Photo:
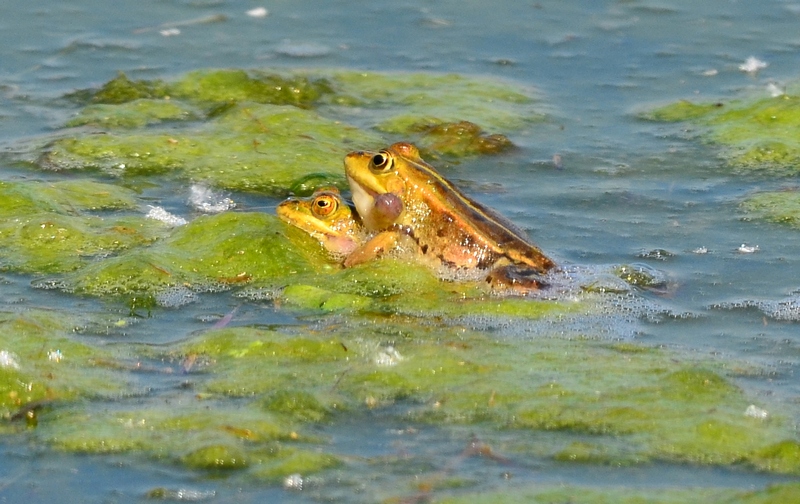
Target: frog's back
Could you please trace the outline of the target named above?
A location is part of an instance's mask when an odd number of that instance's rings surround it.
[[[461,247],[477,258],[476,267],[488,267],[504,258],[513,263],[526,265],[540,272],[544,272],[554,267],[555,263],[536,246],[530,242],[522,230],[492,209],[472,200],[439,174],[435,169],[420,159],[411,160],[418,171],[427,175],[429,184],[418,190],[424,194],[410,195],[408,220],[416,223],[410,223],[418,232],[427,245],[437,248],[436,241],[440,241],[438,248],[445,251]],[[424,201],[427,208],[413,208],[413,199]],[[422,226],[418,225],[421,220],[427,223]]]

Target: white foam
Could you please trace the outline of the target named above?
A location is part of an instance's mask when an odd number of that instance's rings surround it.
[[[259,18],[267,17],[269,13],[268,9],[264,7],[257,7],[246,11],[246,15],[250,17]]]
[[[196,210],[205,213],[219,213],[230,210],[236,207],[236,203],[231,199],[218,194],[203,185],[191,185],[190,191],[189,204]]]
[[[0,353],[0,368],[4,368],[19,369],[19,365],[17,356],[13,353],[3,349]]]
[[[404,359],[403,357],[393,346],[389,345],[380,349],[376,354],[374,358],[374,362],[377,366],[386,367],[394,366]]]
[[[749,56],[743,64],[739,65],[739,69],[744,72],[754,74],[768,66],[768,63],[757,58],[753,56]]]
[[[163,208],[158,206],[149,206],[150,209],[146,216],[148,218],[160,221],[172,227],[175,227],[187,224],[187,221],[183,218],[170,213]]]
[[[744,415],[753,418],[761,420],[765,420],[768,418],[769,414],[767,410],[763,409],[751,404],[745,409]]]
[[[527,293],[525,297],[543,300],[580,303],[585,309],[567,313],[562,312],[536,320],[521,320],[516,317],[507,317],[472,315],[461,318],[464,324],[476,329],[528,334],[534,336],[554,336],[570,338],[585,337],[619,340],[631,339],[645,332],[643,322],[657,322],[666,317],[691,317],[697,315],[685,313],[675,313],[665,306],[647,296],[644,290],[623,280],[618,275],[626,269],[650,276],[654,284],[664,281],[663,273],[643,265],[609,265],[605,266],[565,266],[552,271],[541,277],[548,287]]]

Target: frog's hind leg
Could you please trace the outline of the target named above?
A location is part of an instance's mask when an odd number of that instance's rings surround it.
[[[522,265],[511,264],[494,268],[486,277],[486,281],[495,292],[516,295],[524,295],[529,292],[538,290],[548,287],[548,285],[537,271],[532,268]]]

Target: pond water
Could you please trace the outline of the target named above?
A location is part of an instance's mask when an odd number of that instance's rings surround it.
[[[36,3],[6,0],[0,18],[0,136],[2,181],[59,181],[72,177],[18,163],[17,153],[56,133],[80,106],[61,97],[77,90],[98,88],[122,71],[131,79],[177,79],[189,71],[213,68],[335,70],[448,73],[496,78],[535,90],[543,120],[506,133],[518,148],[504,155],[471,157],[443,168],[444,173],[477,199],[507,215],[559,262],[579,269],[638,263],[666,278],[667,292],[638,291],[636,304],[658,307],[636,311],[632,321],[585,317],[571,333],[554,323],[544,329],[510,325],[491,329],[496,338],[530,341],[562,333],[565,352],[575,334],[665,350],[673,361],[700,362],[719,370],[747,370],[725,376],[748,400],[782,421],[787,439],[797,441],[796,425],[800,418],[800,353],[798,284],[800,233],[788,226],[749,218],[740,204],[753,192],[795,189],[795,176],[733,169],[691,124],[644,121],[640,114],[683,98],[701,102],[770,96],[770,83],[781,89],[797,81],[800,5],[789,0],[773,2],[648,0],[555,2],[399,1],[230,2],[207,0]],[[0,502],[129,502],[152,498],[222,502],[434,499],[536,485],[605,489],[704,488],[746,490],[796,480],[797,471],[755,471],[732,464],[697,464],[632,457],[624,463],[569,463],[536,449],[520,456],[513,445],[553,445],[553,435],[593,444],[593,433],[485,429],[479,424],[440,424],[406,420],[393,407],[377,412],[359,412],[310,428],[345,465],[307,477],[302,491],[284,488],[285,483],[206,472],[137,453],[73,453],[23,430],[0,437]],[[290,331],[319,331],[331,320],[225,292],[199,295],[199,301],[174,308],[155,307],[122,331],[72,335],[81,342],[123,353],[189,341],[232,310],[231,327],[279,328]],[[66,316],[127,317],[127,303],[34,288],[46,276],[9,271],[2,274],[0,302],[4,311],[42,310]],[[179,395],[183,378],[175,373],[130,373],[120,401],[90,408],[90,412],[147,407],[148,403],[182,403],[195,393]],[[139,188],[142,201],[181,213],[189,190],[186,182],[154,178]],[[281,199],[273,194],[231,193],[241,209],[271,213]],[[490,444],[496,456],[464,456],[474,435]],[[751,55],[769,64],[756,73],[739,69]],[[440,472],[448,483],[424,485],[420,480]],[[141,362],[161,366],[161,357],[142,351]],[[758,248],[752,254],[737,250],[744,244]],[[266,7],[265,17],[249,10]]]

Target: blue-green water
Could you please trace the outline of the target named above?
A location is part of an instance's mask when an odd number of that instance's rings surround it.
[[[664,272],[676,289],[658,302],[672,311],[696,316],[640,323],[635,332],[638,342],[669,347],[679,353],[754,364],[765,372],[736,383],[755,397],[768,398],[779,414],[800,421],[800,383],[795,372],[800,356],[797,322],[776,319],[760,309],[722,310],[714,305],[747,300],[780,303],[798,290],[800,236],[787,228],[744,221],[738,203],[752,191],[795,186],[796,181],[730,173],[710,148],[692,141],[685,125],[650,124],[637,119],[636,112],[681,98],[717,99],[746,92],[768,96],[767,83],[782,85],[797,78],[800,8],[792,2],[680,1],[558,2],[369,2],[272,2],[264,19],[245,14],[259,2],[176,1],[164,2],[79,2],[45,5],[9,0],[0,9],[0,146],[11,151],[22,141],[52,133],[76,110],[60,97],[74,90],[99,86],[122,71],[132,78],[169,78],[197,68],[325,68],[449,72],[505,78],[537,88],[547,106],[548,122],[511,136],[520,148],[510,156],[464,162],[447,175],[468,184],[473,195],[504,213],[532,234],[537,244],[565,264],[596,265],[641,262]],[[359,488],[341,488],[321,481],[299,494],[244,481],[208,480],[189,472],[124,457],[71,457],[6,439],[0,442],[0,500],[126,502],[139,500],[150,487],[192,488],[214,502],[296,499],[378,499],[401,494],[390,489],[409,483],[371,473]],[[587,485],[760,487],[781,477],[722,469],[653,465],[630,468],[586,467],[544,461],[515,471],[517,477],[536,482]],[[356,457],[371,457],[407,452],[441,466],[461,451],[470,433],[432,429],[408,439],[386,434],[405,425],[353,423],[325,430],[333,446]],[[127,340],[165,344],[207,327],[204,315],[227,313],[242,301],[218,294],[177,310],[162,310],[126,333]],[[7,275],[0,289],[0,302],[8,306],[55,307],[91,311],[108,309],[98,302],[30,288],[32,278]],[[282,310],[247,304],[237,311],[235,325],[296,323]],[[484,479],[493,488],[506,469],[471,460],[460,471],[463,478]],[[177,206],[180,188],[163,187],[147,194],[164,207]],[[21,170],[0,164],[2,179],[46,178],[52,175]],[[737,68],[751,55],[770,63],[755,76]],[[141,377],[141,387],[170,389],[170,377]],[[242,195],[245,205],[270,211],[276,200]],[[665,262],[640,256],[656,248],[675,254]],[[760,247],[755,255],[735,252],[742,242]],[[557,153],[564,162],[560,170],[551,161]],[[175,28],[180,32],[166,37],[161,31]],[[707,255],[690,252],[707,246]]]

